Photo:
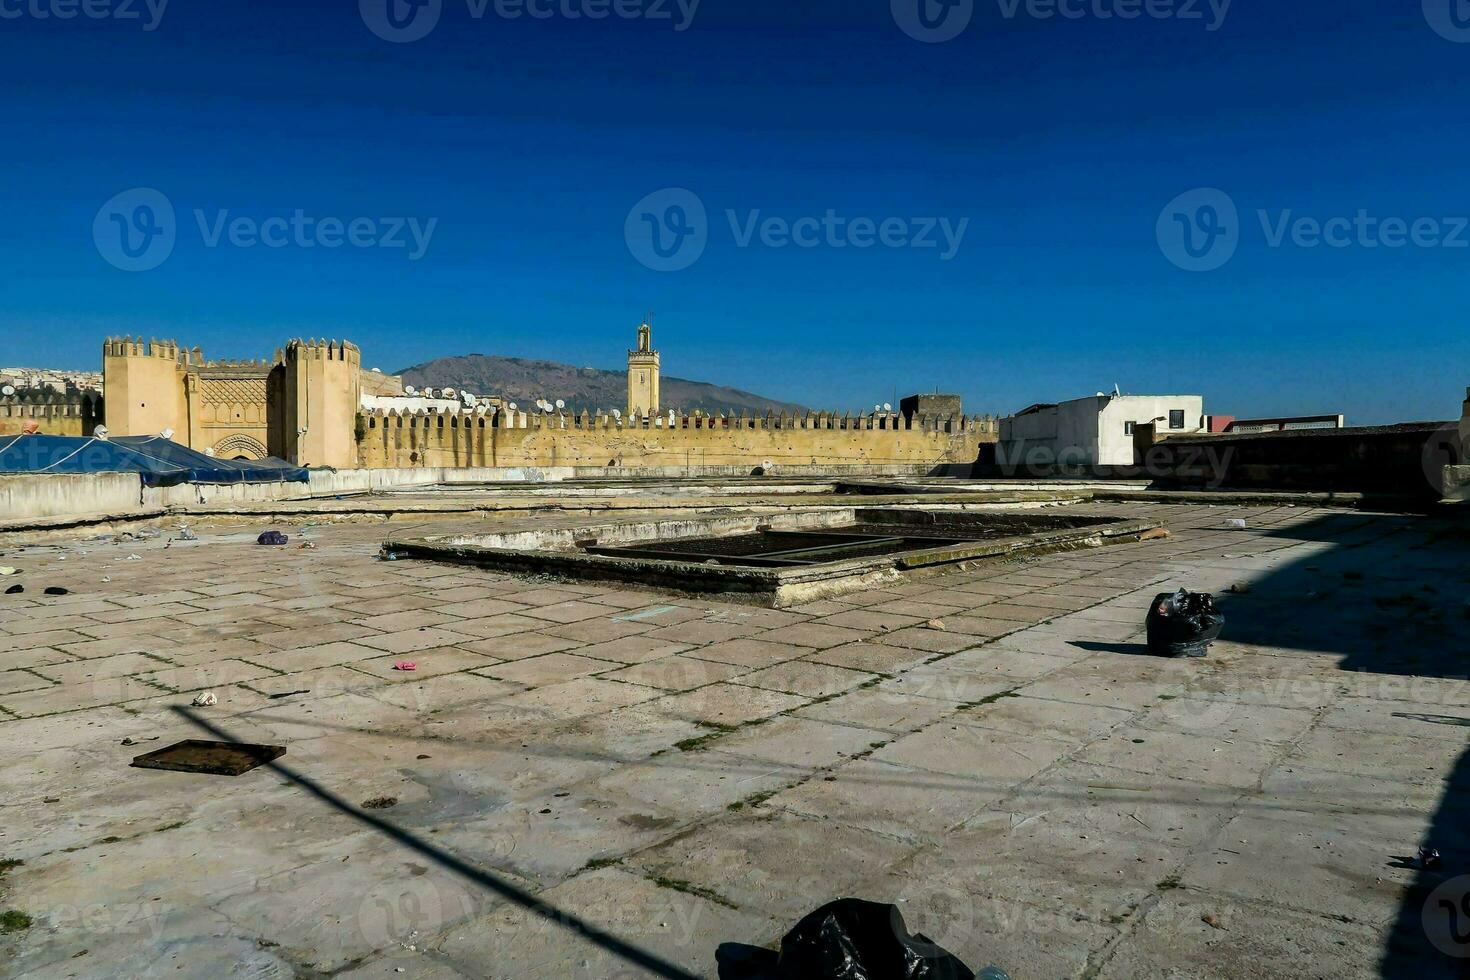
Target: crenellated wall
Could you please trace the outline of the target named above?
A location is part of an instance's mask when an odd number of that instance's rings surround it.
[[[287,344],[284,360],[284,408],[286,458],[309,464],[349,468],[357,462],[355,426],[361,399],[361,358],[359,348],[350,342],[331,340],[297,340]]]
[[[0,396],[0,436],[21,433],[27,422],[36,422],[41,433],[49,435],[72,436],[90,436],[102,420],[103,404],[101,396],[97,392],[76,390],[62,392],[49,389],[26,389],[9,396]]]
[[[674,467],[797,465],[854,465],[972,463],[982,444],[997,440],[997,423],[993,417],[967,416],[838,415],[833,413],[726,417],[687,415],[620,418],[604,414],[548,415],[493,410],[450,413],[368,413],[361,420],[358,464],[367,467],[553,467],[557,466]]]

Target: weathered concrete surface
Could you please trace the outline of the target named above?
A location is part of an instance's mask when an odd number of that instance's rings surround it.
[[[1024,977],[1455,976],[1462,961],[1435,950],[1424,927],[1459,954],[1438,898],[1458,900],[1470,866],[1465,528],[1437,520],[1292,508],[1089,504],[1090,513],[1163,518],[1174,538],[969,570],[776,611],[607,586],[558,584],[411,561],[374,562],[382,532],[357,524],[288,529],[315,549],[256,547],[259,525],[201,528],[200,542],[74,542],[0,554],[27,592],[0,598],[1,860],[0,909],[28,913],[31,927],[0,935],[0,977],[648,977],[568,925],[573,915],[701,976],[713,976],[719,943],[773,943],[802,913],[839,894],[899,902],[909,922],[978,968],[992,962]],[[289,770],[346,802],[345,810],[266,769],[233,779],[129,769],[131,757],[201,731],[174,710],[206,688],[220,699],[200,716],[241,739],[286,744]],[[1206,661],[1156,660],[1139,643],[1144,612],[1155,592],[1178,585],[1220,591],[1240,582],[1251,588],[1222,596],[1229,625]],[[500,891],[453,873],[443,853],[495,877]],[[1417,868],[1415,850],[1428,841],[1445,855],[1441,869]],[[538,913],[512,905],[507,888],[535,896]],[[363,812],[360,803],[388,795],[396,806]]]

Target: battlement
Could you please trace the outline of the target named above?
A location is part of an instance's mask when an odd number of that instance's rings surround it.
[[[98,392],[82,390],[59,391],[47,388],[20,389],[8,396],[0,395],[0,434],[20,433],[28,420],[38,422],[45,434],[77,436],[91,435],[103,417],[103,397]]]
[[[368,467],[443,466],[620,466],[910,464],[972,463],[978,456],[981,443],[997,441],[998,423],[996,416],[830,412],[707,414],[700,412],[637,413],[626,415],[600,411],[537,413],[480,404],[472,408],[371,409],[358,414],[357,445],[360,464]]]
[[[673,411],[647,415],[604,412],[554,413],[528,412],[481,404],[473,408],[374,409],[361,413],[365,419],[394,420],[399,427],[477,426],[507,429],[594,430],[698,430],[719,431],[742,430],[765,431],[806,430],[855,431],[906,431],[949,433],[971,432],[981,435],[998,434],[998,419],[995,415],[870,413],[862,414],[811,411],[795,413],[769,411],[763,416],[748,413],[711,415],[697,411],[690,413]]]
[[[260,375],[267,374],[280,362],[261,359],[221,359],[203,362],[198,365],[200,370],[213,373],[229,374]]]
[[[171,361],[185,366],[201,364],[203,359],[199,348],[195,347],[192,351],[186,348],[181,348],[176,341],[151,339],[145,342],[141,336],[135,339],[129,336],[119,337],[109,337],[104,342],[103,357],[124,358],[151,358]]]
[[[360,350],[355,344],[345,341],[315,339],[305,340],[297,338],[290,341],[287,346],[285,354],[288,359],[297,360],[309,360],[338,361],[358,365],[362,362]]]

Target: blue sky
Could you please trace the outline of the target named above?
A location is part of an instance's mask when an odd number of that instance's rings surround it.
[[[570,18],[612,0],[543,0],[548,17],[502,16],[519,8],[445,0],[425,37],[398,44],[382,39],[384,0],[171,0],[156,19],[143,0],[88,0],[102,16],[55,17],[79,0],[0,0],[0,161],[8,212],[0,238],[0,361],[94,369],[104,333],[174,337],[218,357],[262,356],[290,335],[350,337],[385,371],[454,353],[504,354],[618,368],[643,311],[652,310],[666,374],[743,387],[817,407],[855,408],[934,387],[961,392],[970,411],[999,411],[1106,390],[1204,393],[1207,411],[1240,415],[1345,412],[1354,423],[1455,417],[1470,377],[1470,334],[1462,323],[1470,249],[1466,106],[1470,32],[1419,0],[1154,1],[1153,14],[1123,19],[1131,0],[1068,0],[1064,17],[1046,0],[925,0],[929,25],[964,26],[952,39],[921,41],[914,0],[701,0],[619,0],[624,16]],[[668,188],[687,189],[705,213],[691,265],[666,272],[632,228],[670,227]],[[137,187],[155,190],[174,212],[166,259],[145,271],[126,271],[118,236],[140,234]],[[1217,188],[1237,214],[1199,272],[1179,268],[1180,235],[1211,245],[1203,188]],[[1309,223],[1336,220],[1335,245],[1322,244]],[[337,242],[354,220],[361,247]],[[830,212],[840,231],[811,233]]]

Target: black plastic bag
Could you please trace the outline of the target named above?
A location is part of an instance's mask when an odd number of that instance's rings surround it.
[[[257,539],[257,543],[261,545],[283,546],[288,543],[288,537],[280,531],[274,530],[269,530],[262,533]]]
[[[1198,658],[1205,657],[1212,642],[1220,636],[1225,620],[1214,604],[1213,596],[1206,593],[1192,593],[1182,588],[1174,593],[1161,593],[1155,598],[1146,620],[1149,651],[1160,656]]]
[[[727,943],[717,952],[722,980],[922,980],[974,980],[975,973],[952,955],[921,935],[910,935],[897,906],[848,898],[828,903],[804,917],[782,939],[780,953]]]

